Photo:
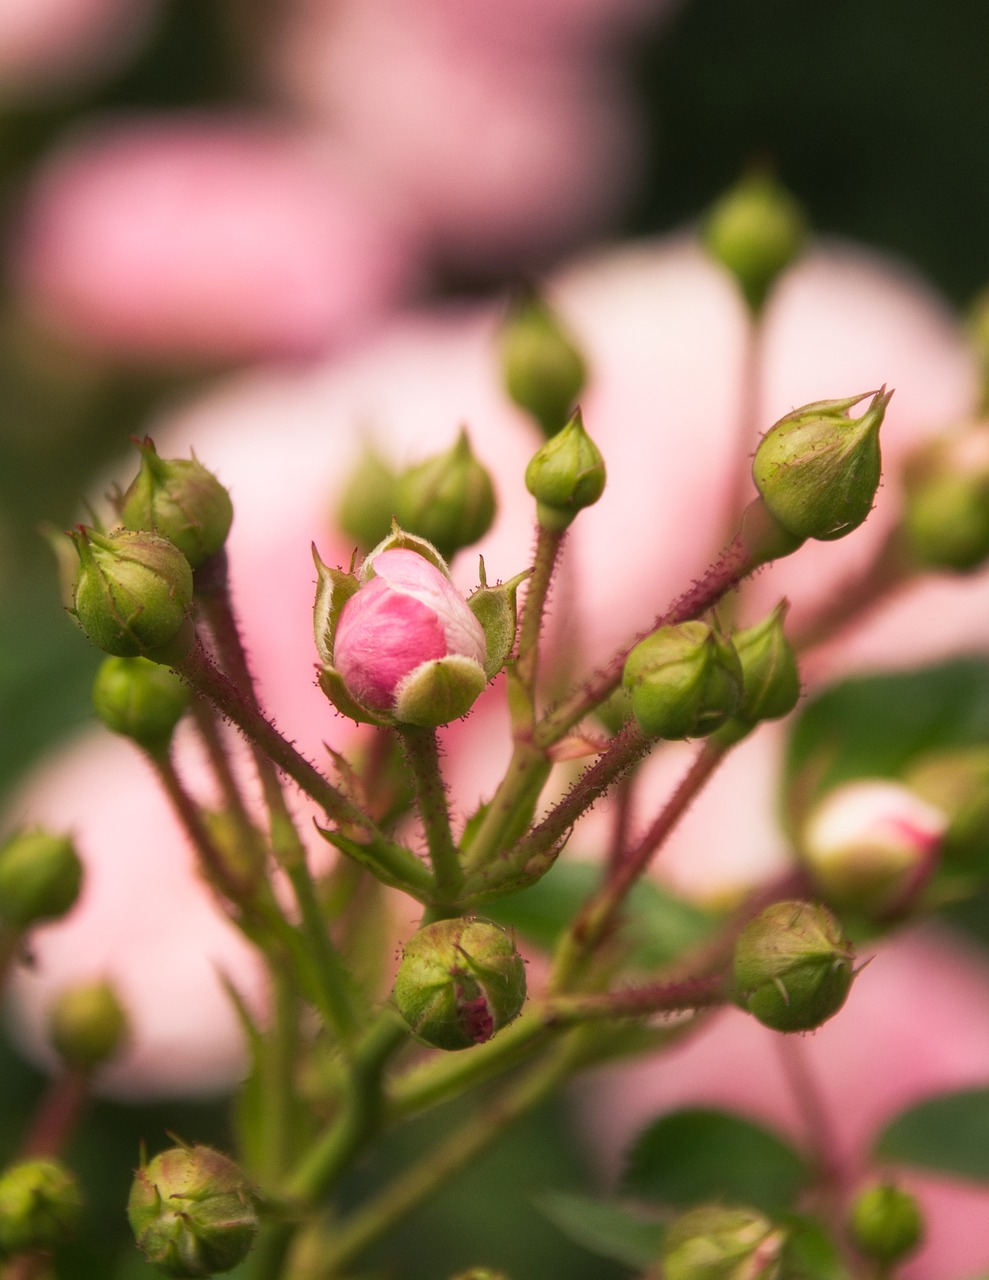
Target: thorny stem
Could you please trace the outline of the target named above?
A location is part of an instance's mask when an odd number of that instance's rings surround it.
[[[464,877],[451,829],[445,786],[440,766],[436,730],[404,726],[399,732],[413,776],[418,810],[426,837],[437,900],[448,902],[456,899],[463,885]]]
[[[538,672],[540,641],[549,591],[565,538],[565,531],[547,529],[541,523],[537,528],[537,538],[532,574],[528,581],[520,625],[518,648],[515,670],[519,683],[526,696],[526,731],[530,732],[535,717],[536,687]]]
[[[556,996],[548,998],[541,1006],[541,1015],[548,1025],[591,1020],[649,1016],[660,1013],[688,1012],[720,1005],[728,999],[725,978],[719,974],[674,982],[658,982],[621,988],[601,993]]]

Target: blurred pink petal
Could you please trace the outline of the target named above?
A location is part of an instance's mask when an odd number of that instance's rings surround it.
[[[122,119],[93,126],[66,142],[44,165],[27,192],[12,267],[25,303],[49,326],[80,346],[123,359],[193,361],[310,354],[358,334],[408,286],[411,268],[403,237],[371,204],[360,184],[340,161],[317,157],[298,140],[259,119],[191,116]]]
[[[158,0],[5,0],[0,7],[0,99],[20,101],[42,100],[89,83],[122,64],[148,33],[160,7]]]

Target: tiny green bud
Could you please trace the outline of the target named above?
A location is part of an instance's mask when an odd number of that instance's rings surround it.
[[[179,549],[194,569],[223,547],[232,524],[233,510],[229,492],[197,459],[164,459],[159,457],[150,438],[136,442],[141,454],[141,465],[137,476],[119,500],[118,509],[121,522],[126,529],[154,533],[167,539]]]
[[[924,1226],[920,1208],[914,1196],[892,1184],[882,1183],[866,1189],[857,1196],[850,1213],[849,1230],[854,1244],[863,1255],[885,1265],[899,1263],[917,1249],[923,1238]]]
[[[86,1072],[91,1071],[113,1057],[123,1046],[128,1034],[127,1016],[112,986],[104,980],[65,989],[56,998],[48,1012],[49,1039],[67,1067]]]
[[[786,1233],[754,1209],[708,1204],[685,1212],[671,1222],[662,1246],[663,1280],[773,1280],[780,1272],[781,1255],[786,1241]]]
[[[537,503],[537,517],[540,524],[549,529],[559,531],[566,529],[580,511],[598,501],[605,489],[606,471],[602,455],[585,430],[580,412],[578,409],[564,427],[541,447],[529,462],[525,475],[526,487]]]
[[[879,431],[891,393],[883,389],[844,399],[810,403],[781,418],[760,440],[753,463],[753,480],[771,513],[794,537],[833,541],[852,531],[865,520],[872,508],[881,473]],[[872,400],[866,412],[858,418],[849,418],[846,411],[871,394]]]
[[[7,1168],[0,1176],[0,1258],[29,1251],[50,1249],[62,1243],[74,1233],[81,1216],[82,1198],[75,1178],[61,1162],[51,1158],[24,1160]]]
[[[170,541],[152,533],[119,530],[106,534],[82,527],[73,535],[81,564],[76,584],[74,612],[88,638],[98,647],[115,656],[152,656],[182,649],[191,643],[191,624],[188,617],[193,591],[192,571],[184,555]]]
[[[395,487],[397,478],[394,469],[374,447],[367,446],[343,487],[336,513],[336,521],[341,531],[353,539],[362,551],[368,551],[388,535],[395,512]]]
[[[764,172],[756,172],[745,177],[713,206],[704,224],[702,238],[708,252],[734,275],[753,314],[760,311],[771,288],[781,272],[798,258],[804,247],[807,232],[805,215],[797,201],[775,178]]]
[[[100,720],[113,732],[128,738],[149,751],[157,752],[167,747],[177,724],[189,704],[191,694],[187,685],[168,668],[142,657],[111,657],[104,659],[95,678],[92,693],[93,707]]]
[[[844,1003],[853,979],[853,951],[834,916],[824,906],[800,901],[783,901],[771,905],[745,927],[737,940],[734,958],[734,978],[737,1002],[767,1027],[784,1032],[813,1030],[834,1015]]]
[[[835,907],[877,919],[901,914],[911,906],[936,868],[948,818],[901,783],[883,778],[862,778],[835,787],[811,810],[800,832],[798,853],[820,894]]]
[[[208,1147],[197,1145],[189,1147],[181,1146],[164,1151],[136,1173],[128,1201],[128,1217],[136,1239],[151,1265],[167,1276],[181,1278],[208,1277],[234,1269],[249,1253],[258,1227],[256,1197],[246,1177],[230,1158]]]
[[[579,349],[557,314],[536,293],[530,292],[521,297],[509,310],[499,336],[500,353],[505,386],[512,401],[535,418],[546,436],[552,436],[565,424],[586,383],[586,365]]]
[[[0,920],[20,931],[39,922],[63,917],[78,899],[83,876],[82,862],[70,837],[36,829],[15,834],[0,847]]]
[[[494,489],[489,473],[473,454],[466,431],[462,430],[455,444],[446,452],[430,458],[399,475],[394,487],[394,516],[401,527],[430,541],[447,561],[458,551],[478,541],[491,527],[496,509]]]
[[[714,731],[738,710],[742,696],[743,678],[742,668],[733,644],[703,622],[695,621],[661,628],[635,646],[627,659],[623,675],[623,685],[630,698],[632,711],[643,734],[668,739],[679,739],[703,736]]]
[[[737,712],[719,731],[719,737],[728,742],[739,740],[760,722],[781,718],[793,710],[799,698],[801,686],[796,657],[784,633],[783,624],[789,605],[784,599],[765,620],[732,636],[732,641],[741,664],[743,683],[742,699]]]
[[[909,546],[919,562],[926,567],[964,572],[979,568],[989,556],[989,424],[982,422],[932,440],[913,452],[907,460],[904,471],[904,530]]]
[[[498,925],[478,917],[440,920],[420,929],[405,946],[393,989],[396,1005],[418,1039],[439,1049],[460,1050],[485,1042],[520,1013],[526,994],[525,966],[509,933]]]

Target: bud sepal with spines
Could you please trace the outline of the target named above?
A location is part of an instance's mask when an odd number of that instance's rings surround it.
[[[420,929],[405,945],[393,992],[396,1005],[418,1040],[437,1048],[454,1051],[485,1043],[520,1013],[526,997],[525,965],[509,933],[500,926],[480,918],[457,918],[437,921]]]
[[[159,1154],[136,1173],[127,1205],[128,1217],[137,1242],[152,1266],[167,1276],[189,1280],[231,1271],[250,1253],[258,1227],[257,1196],[244,1174],[230,1158],[204,1145],[174,1147]]]
[[[742,930],[735,947],[733,970],[736,1002],[765,1025],[777,1031],[792,1032],[816,1029],[840,1010],[846,999],[854,977],[854,953],[836,918],[822,905],[801,901],[782,901],[769,906]]]
[[[560,533],[567,528],[581,511],[597,502],[603,494],[606,481],[606,470],[603,457],[584,427],[579,408],[562,429],[544,444],[530,460],[525,473],[525,484],[530,494],[536,499],[537,519],[541,526]]]
[[[859,526],[871,511],[882,473],[879,433],[892,392],[882,389],[843,399],[815,402],[803,406],[784,416],[765,433],[756,450],[752,471],[756,487],[773,516],[795,537],[828,541],[843,537]],[[868,410],[857,418],[849,418],[846,411],[871,395]]]
[[[632,712],[641,731],[649,736],[672,740],[704,736],[716,730],[738,710],[742,698],[743,682],[742,668],[733,644],[704,622],[695,621],[661,628],[635,646],[626,660],[623,675],[623,686],[629,697]]]
[[[502,670],[514,647],[517,631],[517,594],[519,586],[530,576],[532,570],[526,570],[504,583],[491,587],[487,585],[484,563],[482,558],[479,571],[480,585],[467,599],[467,604],[483,629],[487,647],[485,670],[486,678],[491,679]]]
[[[192,570],[184,555],[168,540],[152,533],[115,530],[106,534],[82,526],[72,535],[81,561],[74,592],[74,614],[91,642],[111,655],[125,657],[144,656],[165,662],[180,657],[193,643],[193,630],[189,615],[193,593]]]
[[[138,474],[126,491],[115,502],[124,529],[155,533],[173,543],[184,555],[193,569],[197,568],[224,546],[233,520],[233,507],[229,492],[210,471],[196,459],[164,459],[159,456],[151,438],[135,442],[141,454],[141,464]]]

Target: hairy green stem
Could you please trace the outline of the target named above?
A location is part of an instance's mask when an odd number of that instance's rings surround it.
[[[532,574],[528,580],[520,624],[515,673],[526,696],[526,723],[523,727],[528,736],[535,718],[536,689],[540,652],[540,643],[548,595],[565,538],[566,530],[553,530],[538,524],[536,544]]]
[[[426,837],[437,901],[452,902],[456,900],[464,884],[464,875],[452,833],[445,786],[440,765],[436,731],[405,725],[399,732],[413,776],[418,811]]]

